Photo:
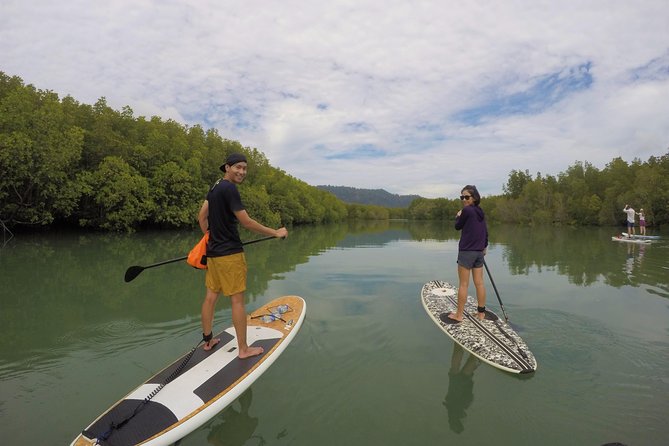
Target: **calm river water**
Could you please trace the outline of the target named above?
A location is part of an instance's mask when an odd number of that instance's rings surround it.
[[[287,241],[271,240],[246,247],[250,271],[246,305],[251,310],[280,295],[298,294],[307,301],[307,317],[299,335],[272,367],[239,400],[179,443],[183,445],[485,445],[599,445],[618,441],[629,446],[669,444],[669,232],[662,233],[664,239],[647,246],[613,242],[610,237],[622,228],[548,228],[492,227],[487,261],[511,323],[531,347],[540,365],[535,374],[521,378],[468,359],[453,343],[428,317],[418,300],[422,284],[436,278],[455,283],[458,234],[449,223],[386,222],[293,228]],[[191,231],[120,235],[55,233],[17,236],[0,249],[0,431],[3,445],[66,445],[100,413],[140,383],[198,343],[200,337],[199,310],[204,293],[202,273],[181,262],[146,270],[130,283],[123,282],[124,271],[131,265],[146,265],[184,255],[200,236]],[[223,297],[216,310],[216,331],[231,325],[230,307]],[[486,276],[489,306],[501,315],[496,295]]]

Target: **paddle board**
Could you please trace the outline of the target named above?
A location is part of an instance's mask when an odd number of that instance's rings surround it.
[[[649,244],[652,242],[649,240],[640,239],[625,237],[627,236],[622,236],[618,235],[620,236],[612,236],[612,241],[616,241],[623,242],[641,244]]]
[[[454,323],[447,317],[448,313],[457,311],[457,288],[446,282],[435,280],[427,283],[421,289],[421,299],[423,306],[433,321],[455,342],[483,361],[497,368],[511,373],[522,374],[534,372],[537,368],[537,362],[527,345],[511,326],[498,317],[494,312],[487,310],[485,320],[481,321],[474,315],[477,311],[477,301],[471,296],[467,297],[464,319],[459,323]]]
[[[627,233],[623,232],[622,235],[626,237],[636,238],[638,239],[657,240],[661,238],[660,236],[656,235],[631,235],[631,236]]]
[[[211,351],[203,351],[203,344],[196,348],[189,360],[185,362],[190,353],[186,354],[139,386],[105,412],[92,423],[72,442],[70,446],[111,445],[117,446],[141,444],[155,446],[172,444],[198,428],[233,402],[279,357],[300,329],[306,313],[306,302],[299,296],[284,296],[271,301],[248,316],[247,343],[251,346],[261,346],[265,349],[262,355],[244,359],[238,359],[237,340],[233,326],[215,336],[221,340]],[[110,427],[120,425],[117,429]]]

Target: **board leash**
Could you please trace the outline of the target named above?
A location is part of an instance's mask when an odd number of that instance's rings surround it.
[[[142,408],[152,400],[167,384],[175,379],[183,370],[193,356],[197,349],[204,340],[203,338],[190,351],[179,365],[167,378],[136,406],[132,413],[124,418],[120,423],[111,422],[108,430],[98,436],[96,434],[96,445],[101,445],[103,442],[108,440],[115,430],[119,430],[140,412]],[[81,432],[86,435],[85,431]]]

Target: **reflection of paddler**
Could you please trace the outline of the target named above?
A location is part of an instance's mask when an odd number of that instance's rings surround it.
[[[625,266],[625,271],[628,275],[632,274],[633,270],[634,258],[634,249],[632,244],[629,244],[628,247],[627,258]]]
[[[240,407],[239,411],[235,410],[234,405],[232,405],[222,412],[223,421],[216,426],[212,426],[207,438],[208,442],[213,445],[221,445],[230,446],[246,444],[249,439],[253,438],[253,434],[258,424],[258,418],[249,416],[249,411],[252,401],[252,389],[249,389],[242,394],[238,400]]]
[[[448,391],[443,404],[447,409],[450,429],[456,433],[461,433],[464,429],[463,420],[466,416],[466,410],[473,401],[473,374],[475,369],[479,366],[480,362],[474,355],[469,354],[464,366],[460,367],[464,354],[464,350],[460,345],[456,343],[453,350],[451,366],[449,373],[449,382]]]

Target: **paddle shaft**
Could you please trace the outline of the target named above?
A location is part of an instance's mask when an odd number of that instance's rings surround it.
[[[500,304],[503,313],[506,321],[508,322],[508,317],[506,313],[502,302],[498,291],[496,286],[489,269],[487,264],[484,259],[483,261],[484,265],[489,278],[492,284],[498,300]]]
[[[188,256],[181,257],[164,261],[145,266],[132,266],[127,269],[125,276],[125,281],[129,282],[135,279],[143,270],[151,268],[181,261],[186,260]],[[249,241],[242,243],[243,246],[275,238],[277,238],[273,236],[266,237]]]

